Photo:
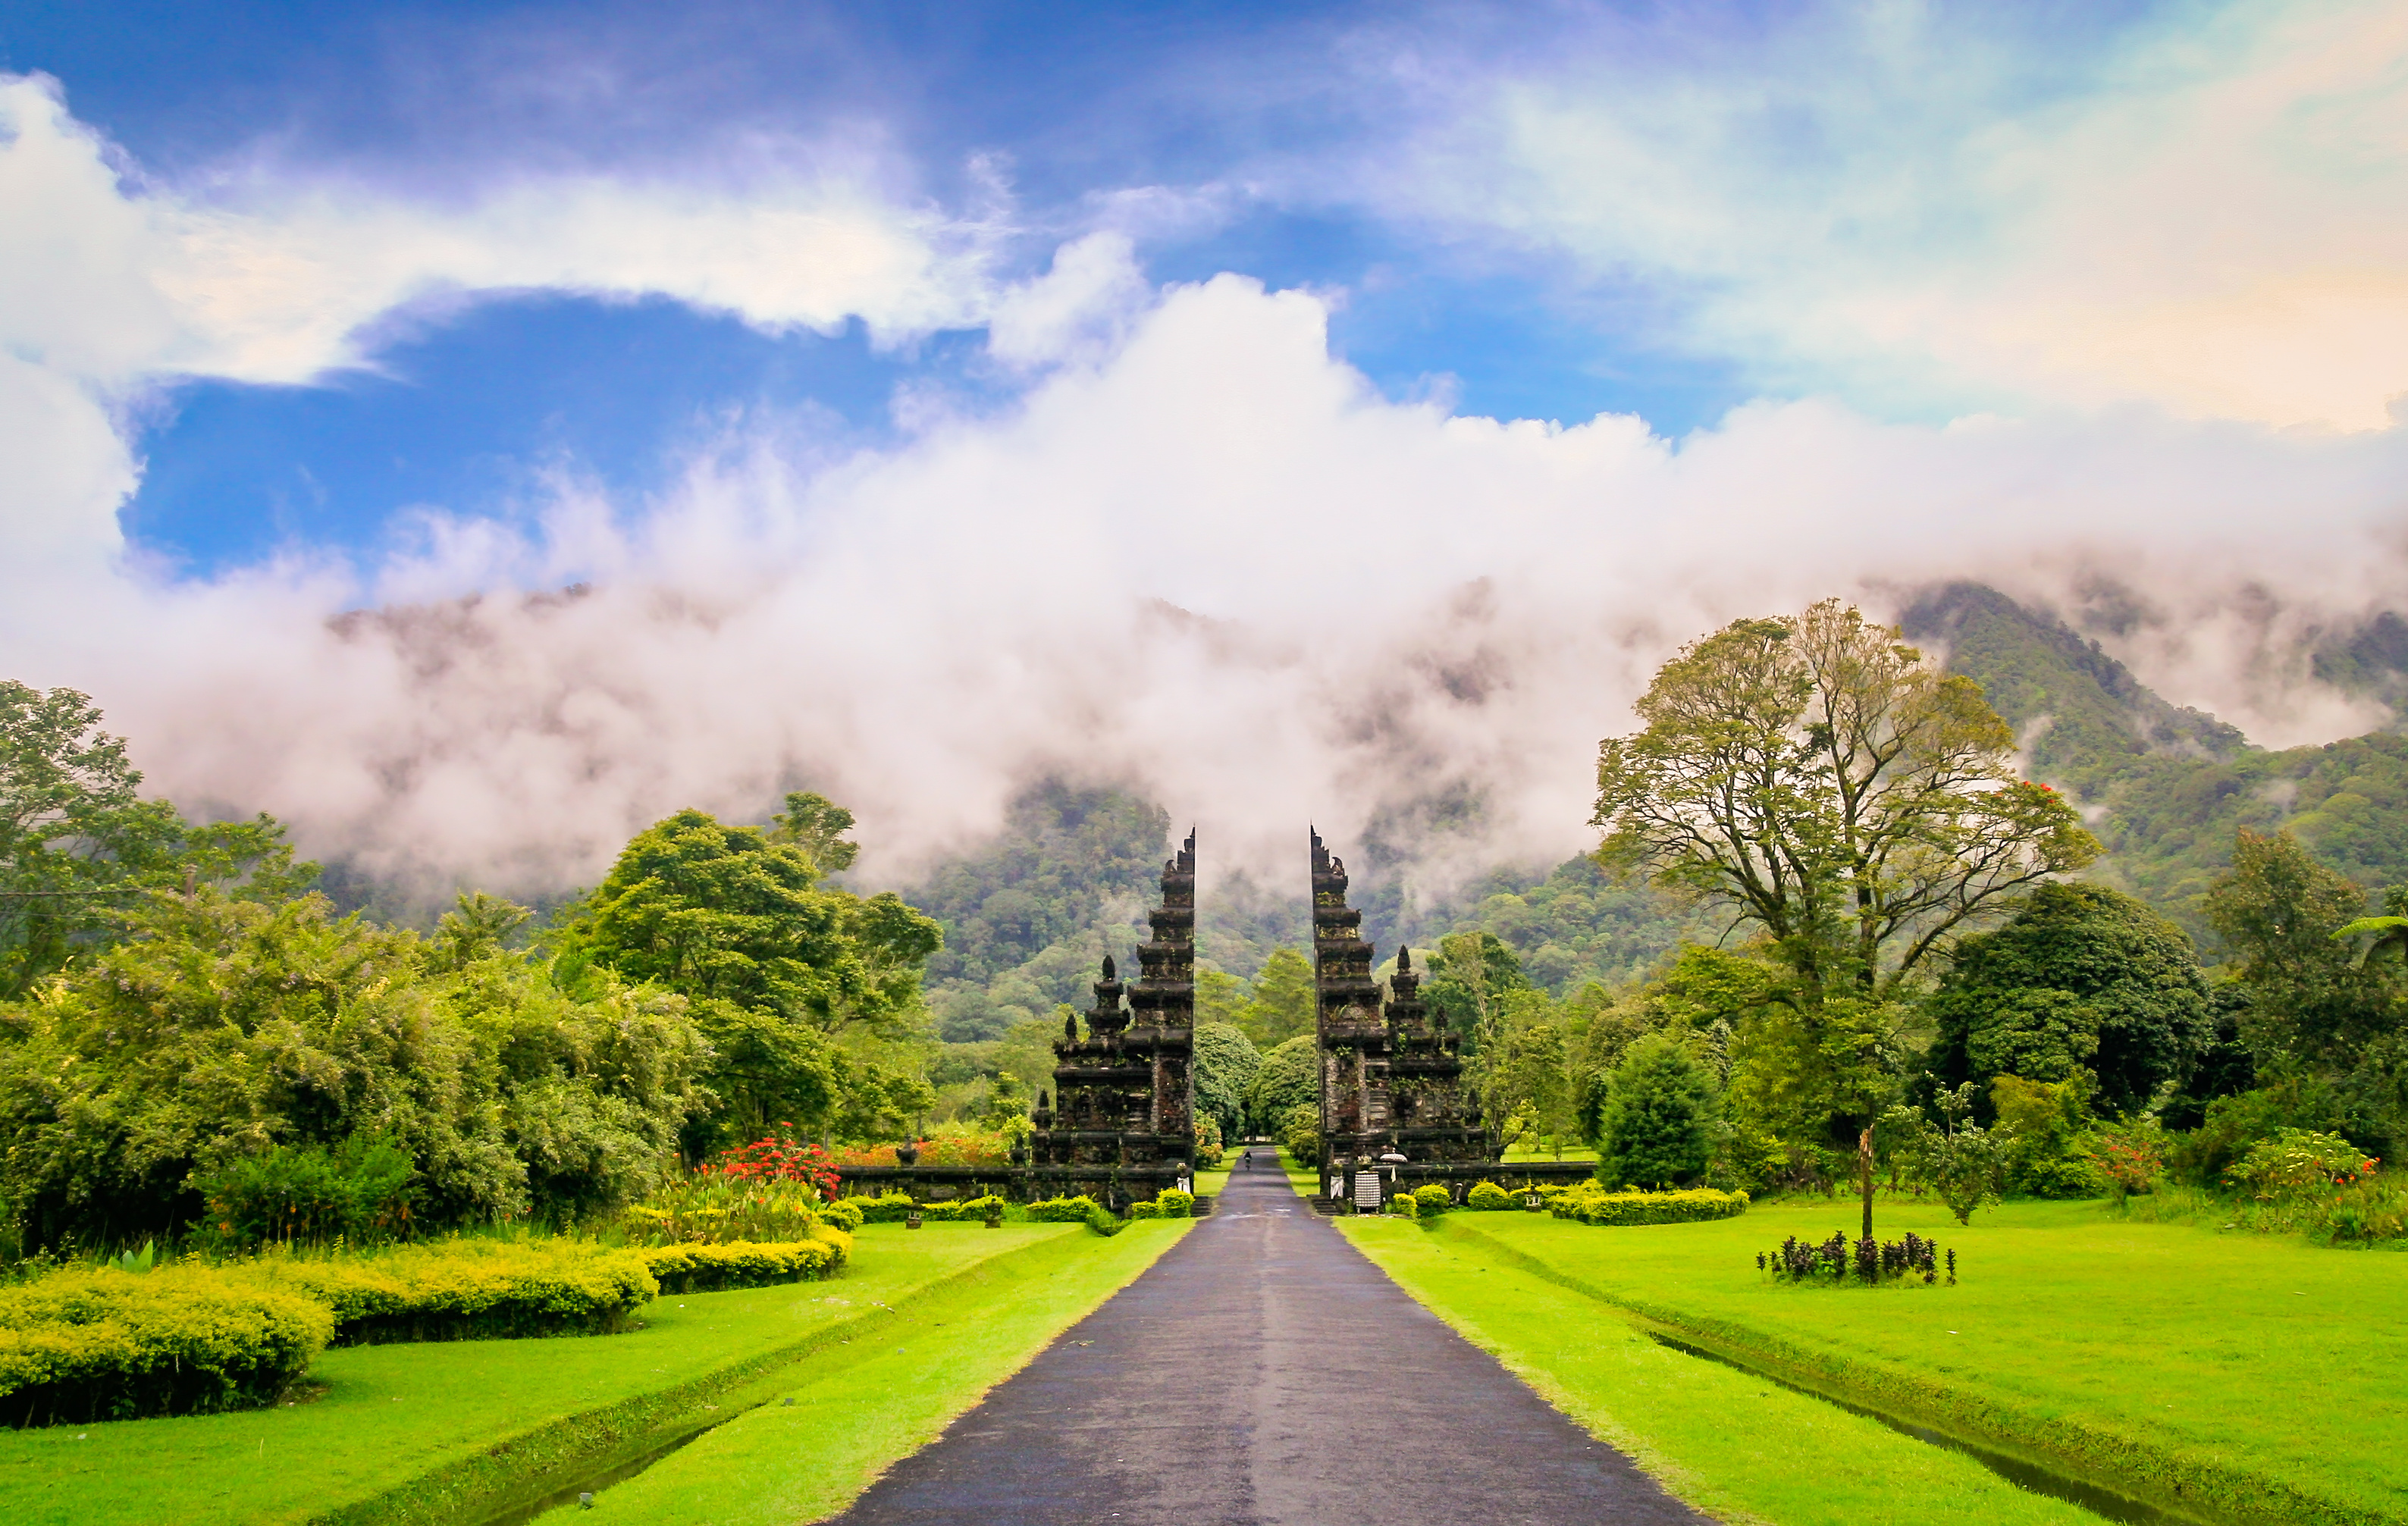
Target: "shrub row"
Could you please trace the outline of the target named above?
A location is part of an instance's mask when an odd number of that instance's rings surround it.
[[[843,1263],[850,1239],[837,1232],[822,1231],[828,1238],[773,1244],[743,1242],[684,1245],[652,1248],[639,1253],[664,1293],[683,1294],[776,1285],[826,1276]]]
[[[216,1411],[272,1404],[333,1338],[336,1319],[324,1304],[294,1291],[265,1285],[246,1270],[184,1265],[136,1274],[107,1268],[67,1267],[34,1281],[0,1290],[0,1421],[16,1427]]]
[[[900,1223],[918,1206],[907,1193],[890,1192],[875,1198],[858,1198],[847,1200],[859,1213],[864,1223]]]
[[[991,1216],[1000,1217],[1006,1205],[1004,1199],[992,1193],[979,1198],[942,1203],[923,1204],[919,1209],[924,1221],[980,1221]]]
[[[1089,1222],[1095,1214],[1105,1211],[1092,1197],[1083,1194],[1072,1197],[1049,1199],[1030,1204],[1026,1211],[1030,1220],[1039,1222]]]
[[[1128,1214],[1129,1219],[1182,1219],[1192,1217],[1195,1199],[1193,1193],[1173,1189],[1161,1191],[1154,1200],[1135,1202],[1130,1205]]]
[[[265,1284],[312,1297],[334,1310],[338,1345],[607,1333],[626,1328],[635,1310],[658,1293],[658,1285],[638,1250],[610,1250],[569,1241],[497,1241],[456,1240],[407,1247],[371,1256],[321,1261],[272,1258],[251,1264],[247,1274]]]
[[[1666,1192],[1610,1191],[1596,1184],[1584,1183],[1569,1190],[1542,1191],[1551,1215],[1598,1226],[1633,1226],[1698,1221],[1738,1217],[1746,1211],[1751,1202],[1746,1192],[1699,1189]]]

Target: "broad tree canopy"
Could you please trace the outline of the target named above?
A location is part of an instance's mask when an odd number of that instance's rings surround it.
[[[1605,829],[1599,861],[1724,903],[1767,934],[1810,1005],[1841,991],[1882,999],[1946,937],[2027,885],[2088,864],[2101,849],[2063,797],[2016,775],[2013,734],[1969,678],[1947,675],[1898,635],[1834,599],[1793,618],[1742,620],[1689,646],[1659,671],[1638,707],[1644,730],[1601,743],[1594,824]]]

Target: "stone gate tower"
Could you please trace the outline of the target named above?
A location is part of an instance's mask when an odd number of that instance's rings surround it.
[[[1408,949],[1401,948],[1385,1001],[1371,975],[1375,949],[1359,936],[1361,914],[1347,904],[1348,878],[1342,861],[1330,854],[1316,831],[1311,834],[1312,906],[1316,974],[1316,1026],[1321,1075],[1322,1153],[1320,1174],[1323,1196],[1344,1195],[1350,1168],[1395,1152],[1407,1158],[1401,1176],[1446,1177],[1446,1167],[1477,1165],[1493,1159],[1488,1133],[1481,1127],[1476,1099],[1463,1081],[1458,1038],[1426,1015]]]
[[[1116,1208],[1171,1186],[1191,1175],[1194,1157],[1193,1081],[1196,842],[1192,832],[1161,876],[1162,904],[1150,913],[1150,936],[1138,949],[1140,977],[1131,985],[1120,981],[1113,959],[1105,958],[1082,1039],[1076,1018],[1066,1019],[1064,1036],[1055,1041],[1054,1091],[1051,1101],[1040,1092],[1031,1144],[1032,1190],[1038,1194],[1087,1192]]]

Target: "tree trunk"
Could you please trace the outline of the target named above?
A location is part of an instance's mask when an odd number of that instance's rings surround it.
[[[1868,1126],[1860,1132],[1858,1146],[1858,1169],[1862,1205],[1862,1238],[1871,1239],[1873,1232],[1874,1162],[1872,1128]]]

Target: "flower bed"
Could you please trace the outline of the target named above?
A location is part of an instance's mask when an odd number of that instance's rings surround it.
[[[334,1335],[335,1319],[323,1304],[296,1291],[265,1285],[244,1271],[191,1265],[135,1274],[105,1268],[68,1267],[22,1285],[0,1289],[0,1421],[14,1426],[200,1413],[270,1405],[297,1378]]]

